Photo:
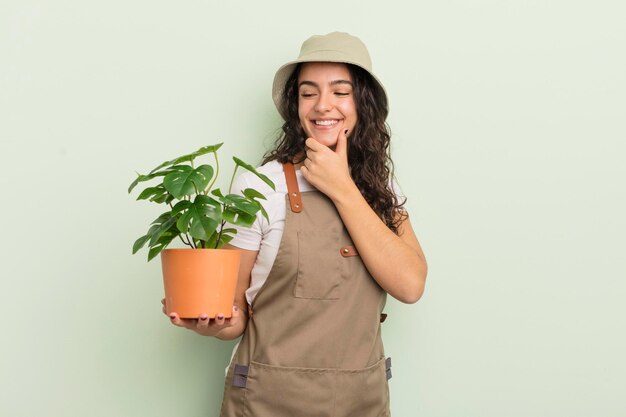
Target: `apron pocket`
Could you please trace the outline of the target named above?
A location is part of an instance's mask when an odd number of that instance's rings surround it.
[[[345,417],[381,417],[389,415],[389,393],[387,379],[387,373],[385,359],[383,358],[373,365],[363,369],[357,370],[342,370],[337,372],[336,388],[337,386],[335,403],[336,407],[334,415]]]
[[[298,231],[298,271],[293,295],[298,298],[328,300],[340,299],[340,286],[346,266],[339,252],[339,233],[336,229],[320,231]]]
[[[245,392],[245,406],[244,416],[249,417],[317,417],[331,415],[333,407],[334,397],[333,391],[335,374],[333,370],[316,368],[282,367],[250,362]]]

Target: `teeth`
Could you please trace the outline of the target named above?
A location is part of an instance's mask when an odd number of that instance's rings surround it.
[[[339,122],[336,120],[316,120],[315,123],[317,125],[322,125],[326,126],[336,124]]]

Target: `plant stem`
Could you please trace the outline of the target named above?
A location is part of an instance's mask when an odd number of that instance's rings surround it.
[[[185,244],[188,246],[193,247],[193,246],[189,241],[188,237],[187,235],[187,240],[184,239],[182,234],[179,235],[180,238],[183,242]],[[185,235],[186,237],[186,234]]]
[[[225,223],[226,223],[224,219],[223,221],[222,219],[220,228],[214,249],[216,249],[219,247],[219,243],[220,243],[223,230]]]
[[[228,190],[229,195],[232,191],[232,187],[235,177],[237,170],[239,166],[237,165],[236,165],[234,170],[233,173],[229,187],[229,192]]]
[[[216,171],[213,179],[206,189],[204,193],[206,196],[216,181],[218,177],[219,173],[219,162],[218,157],[216,152],[213,152],[215,158],[216,164]]]

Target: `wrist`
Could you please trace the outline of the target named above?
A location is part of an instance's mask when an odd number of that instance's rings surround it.
[[[331,199],[335,205],[338,209],[348,204],[352,204],[353,205],[356,198],[362,197],[360,191],[354,182],[351,180],[346,186],[342,188],[342,191],[333,196]]]

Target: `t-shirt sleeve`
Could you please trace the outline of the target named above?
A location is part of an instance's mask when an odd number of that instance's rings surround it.
[[[241,249],[250,250],[259,250],[263,236],[260,218],[262,217],[260,213],[258,213],[254,222],[250,228],[227,223],[225,227],[233,228],[237,230],[237,232],[229,243],[232,245]],[[232,188],[232,193],[240,195],[243,189],[250,188],[246,180],[246,173],[242,173],[235,178]]]

